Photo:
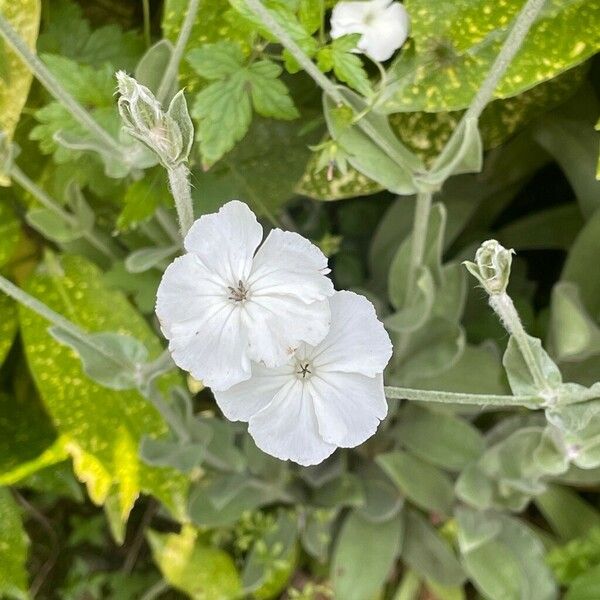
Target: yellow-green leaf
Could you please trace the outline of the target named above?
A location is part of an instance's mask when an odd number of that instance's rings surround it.
[[[180,534],[162,534],[152,531],[147,534],[154,559],[166,580],[174,587],[184,592],[193,600],[232,600],[240,597],[241,585],[240,578],[230,555],[216,547],[207,545],[198,539],[198,531],[191,526],[184,526]]]
[[[14,212],[10,206],[5,196],[0,202],[0,267],[4,266],[11,258],[15,250],[20,237],[20,224]],[[0,86],[0,94],[3,93]],[[0,103],[0,111],[3,109]],[[0,114],[0,119],[2,118],[2,114]]]
[[[457,110],[467,107],[490,69],[500,49],[514,18],[523,5],[523,0],[505,0],[499,3],[488,0],[458,0],[451,2],[432,2],[428,0],[406,0],[405,5],[412,18],[412,44],[405,46],[392,69],[392,81],[382,105],[387,112]],[[523,45],[496,89],[495,98],[512,97],[556,76],[593,56],[600,47],[600,2],[596,0],[549,0],[528,34]]]
[[[118,391],[105,388],[87,378],[75,353],[53,339],[47,331],[48,323],[38,315],[21,307],[19,315],[26,356],[38,390],[57,429],[65,438],[65,447],[72,457],[77,477],[86,483],[90,497],[96,504],[104,503],[109,496],[117,496],[121,517],[124,521],[140,491],[153,494],[168,506],[177,516],[181,517],[187,485],[183,477],[171,470],[147,466],[139,458],[137,452],[141,438],[146,435],[159,435],[165,431],[165,424],[154,408],[136,390]],[[145,321],[133,308],[122,294],[105,288],[100,271],[81,257],[65,256],[50,270],[40,271],[28,281],[27,291],[90,332],[112,331],[133,336],[145,344],[152,358],[160,354],[161,344]]]
[[[20,59],[4,42],[0,41],[0,130],[11,140],[22,110],[27,98],[32,79],[32,75],[29,69]],[[0,12],[17,32],[25,41],[31,49],[35,48],[39,28],[41,4],[39,0],[0,0]],[[9,186],[9,180],[0,174],[0,185]]]
[[[27,591],[27,573],[25,567],[29,541],[22,525],[21,514],[18,506],[7,488],[0,488],[0,597],[10,597],[24,600],[29,597]]]

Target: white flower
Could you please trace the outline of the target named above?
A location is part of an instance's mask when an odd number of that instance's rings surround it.
[[[305,466],[319,463],[332,454],[337,447],[355,447],[373,435],[379,423],[387,415],[387,404],[384,393],[382,373],[392,354],[392,347],[389,337],[375,313],[373,305],[364,297],[348,291],[339,291],[330,299],[331,315],[331,327],[327,336],[317,345],[304,344],[298,348],[286,365],[275,369],[268,369],[260,365],[253,365],[252,378],[225,391],[215,393],[216,401],[226,417],[235,421],[248,421],[250,433],[258,446],[265,452],[283,460],[291,460]]]
[[[331,22],[331,36],[335,39],[350,34],[362,34],[357,45],[357,50],[380,62],[387,60],[402,46],[408,37],[410,22],[409,16],[404,6],[398,2],[390,0],[370,0],[357,2],[349,1],[338,2],[332,11]]]
[[[326,275],[329,271],[326,258],[318,248],[298,234],[274,229],[258,250],[264,230],[246,205],[238,201],[231,201],[222,207],[218,213],[203,216],[193,224],[184,241],[187,254],[176,259],[165,271],[157,293],[156,311],[164,334],[169,340],[169,348],[176,364],[210,387],[220,391],[251,377],[251,359],[272,368],[282,365],[302,342],[318,344],[327,333],[330,321],[328,297],[333,294],[333,285]]]

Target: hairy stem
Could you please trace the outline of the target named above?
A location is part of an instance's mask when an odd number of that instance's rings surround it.
[[[188,8],[169,62],[163,76],[158,90],[156,96],[161,105],[167,100],[167,96],[177,76],[181,60],[195,21],[196,16],[199,6],[199,0],[189,0]]]
[[[512,300],[506,292],[491,295],[489,301],[490,305],[499,317],[502,323],[508,332],[515,340],[523,357],[537,389],[548,399],[552,398],[555,394],[552,388],[549,384],[534,356],[529,343],[527,334],[522,324],[521,320]]]
[[[106,152],[112,155],[117,154],[126,164],[127,160],[118,142],[98,124],[79,102],[62,86],[45,65],[29,48],[22,38],[18,35],[5,18],[0,13],[0,34],[32,72],[39,81],[50,93],[53,97],[66,107],[75,119],[95,137]]]
[[[404,304],[407,305],[414,292],[414,288],[417,270],[423,263],[428,229],[428,225],[432,202],[432,194],[428,192],[419,192],[417,196],[412,230],[409,269]]]
[[[168,175],[170,188],[174,199],[179,221],[179,226],[182,239],[184,238],[192,225],[194,221],[193,205],[189,180],[189,171],[186,165],[180,164],[179,166],[168,169]]]
[[[67,224],[76,229],[78,225],[78,221],[76,217],[65,210],[41,188],[30,179],[17,165],[13,164],[10,168],[9,174],[11,178],[27,191],[34,196],[39,203],[47,209],[51,211]],[[108,236],[103,234],[95,228],[88,231],[82,231],[81,236],[106,257],[112,260],[118,257],[121,253],[120,249],[116,243]]]
[[[384,388],[387,399],[403,399],[417,401],[461,404],[470,405],[508,407],[520,406],[530,408],[538,408],[542,406],[543,400],[537,396],[490,395],[484,394],[472,394],[456,392],[448,392],[432,390],[423,390],[390,386]]]
[[[470,119],[478,120],[482,112],[491,98],[498,84],[505,73],[514,57],[521,47],[530,29],[544,5],[546,0],[528,0],[515,19],[514,23],[503,44],[489,72],[462,118],[463,123]],[[445,146],[449,147],[454,142],[461,129],[458,125]],[[435,164],[431,170],[435,170]]]

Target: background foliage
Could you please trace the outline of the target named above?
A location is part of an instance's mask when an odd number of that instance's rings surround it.
[[[201,0],[178,71],[163,101],[184,86],[197,134],[190,166],[195,216],[211,212],[233,197],[245,201],[268,224],[298,231],[318,244],[330,258],[336,288],[352,288],[371,298],[394,341],[394,354],[385,379],[389,385],[474,394],[521,395],[535,392],[521,355],[462,266],[484,239],[494,238],[516,251],[509,289],[542,370],[566,396],[574,391],[562,381],[590,387],[589,402],[556,411],[390,400],[390,413],[376,436],[355,451],[340,450],[318,467],[300,468],[262,454],[240,424],[223,421],[208,389],[172,370],[156,382],[166,402],[88,370],[82,352],[48,332],[44,317],[0,294],[0,597],[77,599],[190,598],[201,600],[252,598],[383,600],[488,598],[494,600],[594,599],[600,597],[600,432],[597,382],[600,378],[600,183],[598,179],[599,61],[600,3],[596,0],[548,0],[479,120],[484,159],[481,172],[453,167],[454,174],[436,194],[427,224],[424,256],[409,295],[411,233],[417,202],[410,167],[434,163],[489,71],[523,0],[404,1],[412,19],[411,38],[386,67],[385,82],[373,62],[352,52],[353,36],[331,41],[326,33],[333,0],[267,0],[263,2],[284,30],[331,80],[339,84],[345,100],[388,141],[387,153],[350,122],[354,116],[327,99],[243,0]],[[6,42],[0,41],[0,129],[16,151],[0,172],[0,272],[88,333],[114,332],[140,341],[149,361],[160,358],[163,346],[153,314],[155,291],[165,266],[180,250],[175,213],[163,168],[122,132],[115,101],[115,70],[124,69],[156,92],[181,31],[189,0],[134,3],[105,0],[0,0],[0,13],[36,52],[52,75],[113,138],[120,153],[108,152],[32,74]]]

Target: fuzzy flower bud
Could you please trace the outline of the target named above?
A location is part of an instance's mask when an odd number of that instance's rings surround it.
[[[190,153],[194,135],[192,122],[189,115],[183,91],[178,92],[172,100],[166,113],[162,109],[161,105],[150,90],[122,71],[116,74],[118,85],[118,91],[120,95],[118,102],[118,109],[126,130],[129,134],[143,143],[156,153],[162,164],[167,168],[173,168],[187,161]]]
[[[466,261],[463,263],[469,272],[478,279],[489,295],[494,295],[503,294],[506,290],[509,281],[512,259],[515,250],[506,250],[500,243],[495,240],[486,240],[476,252],[475,262]]]

